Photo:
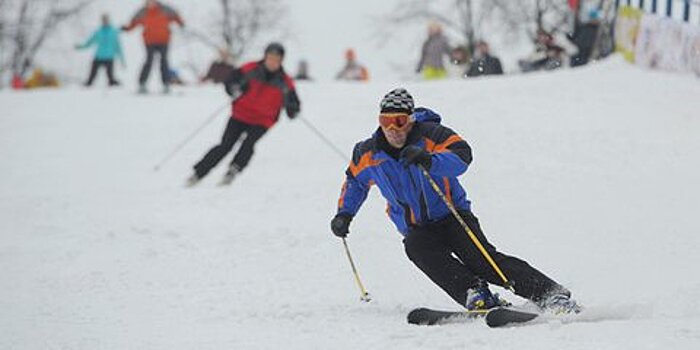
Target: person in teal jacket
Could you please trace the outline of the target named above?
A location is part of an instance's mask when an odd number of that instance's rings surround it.
[[[97,44],[97,49],[92,64],[88,80],[83,84],[86,86],[91,86],[95,78],[100,67],[105,67],[107,74],[110,86],[116,86],[120,84],[114,77],[113,69],[115,57],[119,59],[124,66],[125,60],[121,47],[119,37],[120,31],[110,24],[110,20],[108,15],[104,14],[102,17],[102,24],[100,28],[94,32],[90,38],[84,43],[75,47],[78,49],[85,49]]]

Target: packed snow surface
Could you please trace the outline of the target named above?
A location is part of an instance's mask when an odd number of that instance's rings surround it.
[[[157,172],[154,167],[228,100],[220,87],[184,87],[169,95],[137,96],[132,86],[116,90],[71,88],[26,92],[0,91],[0,349],[529,349],[697,349],[700,344],[700,282],[697,277],[700,224],[698,217],[700,190],[700,83],[693,77],[641,70],[615,58],[586,68],[558,72],[457,81],[405,83],[419,105],[433,107],[473,148],[474,162],[462,179],[487,236],[502,251],[521,257],[571,289],[586,309],[580,316],[545,320],[525,326],[490,330],[482,321],[431,327],[407,325],[405,316],[413,307],[459,308],[406,259],[400,237],[384,213],[384,202],[375,188],[352,224],[348,242],[362,279],[375,300],[363,304],[340,241],[328,231],[353,144],[374,132],[380,96],[400,83],[298,83],[304,119],[345,152],[344,157],[334,152],[301,120],[282,119],[260,142],[250,166],[228,188],[215,186],[226,169],[223,163],[195,188],[183,187],[194,163],[219,139],[229,114],[222,112]],[[495,288],[516,304],[524,301],[502,289]]]

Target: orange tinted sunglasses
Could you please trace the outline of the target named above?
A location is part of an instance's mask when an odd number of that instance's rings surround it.
[[[404,129],[412,120],[409,114],[403,113],[383,113],[379,115],[379,124],[385,128],[389,128]]]

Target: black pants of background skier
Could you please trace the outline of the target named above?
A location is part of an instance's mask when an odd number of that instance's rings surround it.
[[[503,282],[469,238],[464,229],[454,217],[450,216],[439,221],[412,228],[404,241],[405,250],[410,260],[459,304],[465,305],[468,289],[479,286],[486,282],[502,286]],[[538,303],[555,293],[562,293],[570,295],[569,291],[524,261],[497,251],[486,239],[481,229],[477,218],[470,212],[460,212],[461,216],[486,249],[503,272],[514,284],[515,294]]]
[[[104,67],[107,73],[108,81],[110,86],[119,85],[119,82],[114,78],[113,69],[114,63],[113,65],[113,60],[105,60],[95,59],[92,63],[88,79],[85,84],[87,86],[91,86],[95,78],[100,67]]]
[[[225,157],[233,148],[244,132],[246,135],[241,145],[233,159],[231,165],[236,167],[238,171],[243,170],[249,162],[254,152],[254,147],[258,140],[266,133],[267,129],[262,126],[248,124],[237,120],[233,118],[230,118],[220,143],[211,149],[194,167],[196,174],[199,178],[203,177]]]
[[[141,86],[145,85],[148,80],[151,70],[155,54],[157,53],[160,58],[160,65],[161,79],[164,85],[168,86],[170,77],[170,69],[168,59],[168,44],[164,44],[160,45],[146,45],[147,56],[139,77],[139,83]]]

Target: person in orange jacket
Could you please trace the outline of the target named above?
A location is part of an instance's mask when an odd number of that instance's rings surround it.
[[[158,53],[160,57],[160,64],[161,76],[165,93],[169,92],[169,73],[170,69],[167,55],[171,32],[170,31],[170,22],[176,22],[181,28],[184,27],[184,22],[176,11],[170,7],[156,0],[147,0],[145,6],[136,13],[128,25],[122,27],[122,30],[129,31],[140,25],[143,26],[143,37],[146,48],[147,56],[139,77],[139,93],[147,93],[146,84],[148,79],[155,54]]]
[[[357,61],[355,51],[350,48],[345,51],[345,55],[346,63],[340,72],[338,72],[336,76],[336,80],[352,80],[365,81],[369,80],[369,75],[368,71],[366,67],[362,65]]]

